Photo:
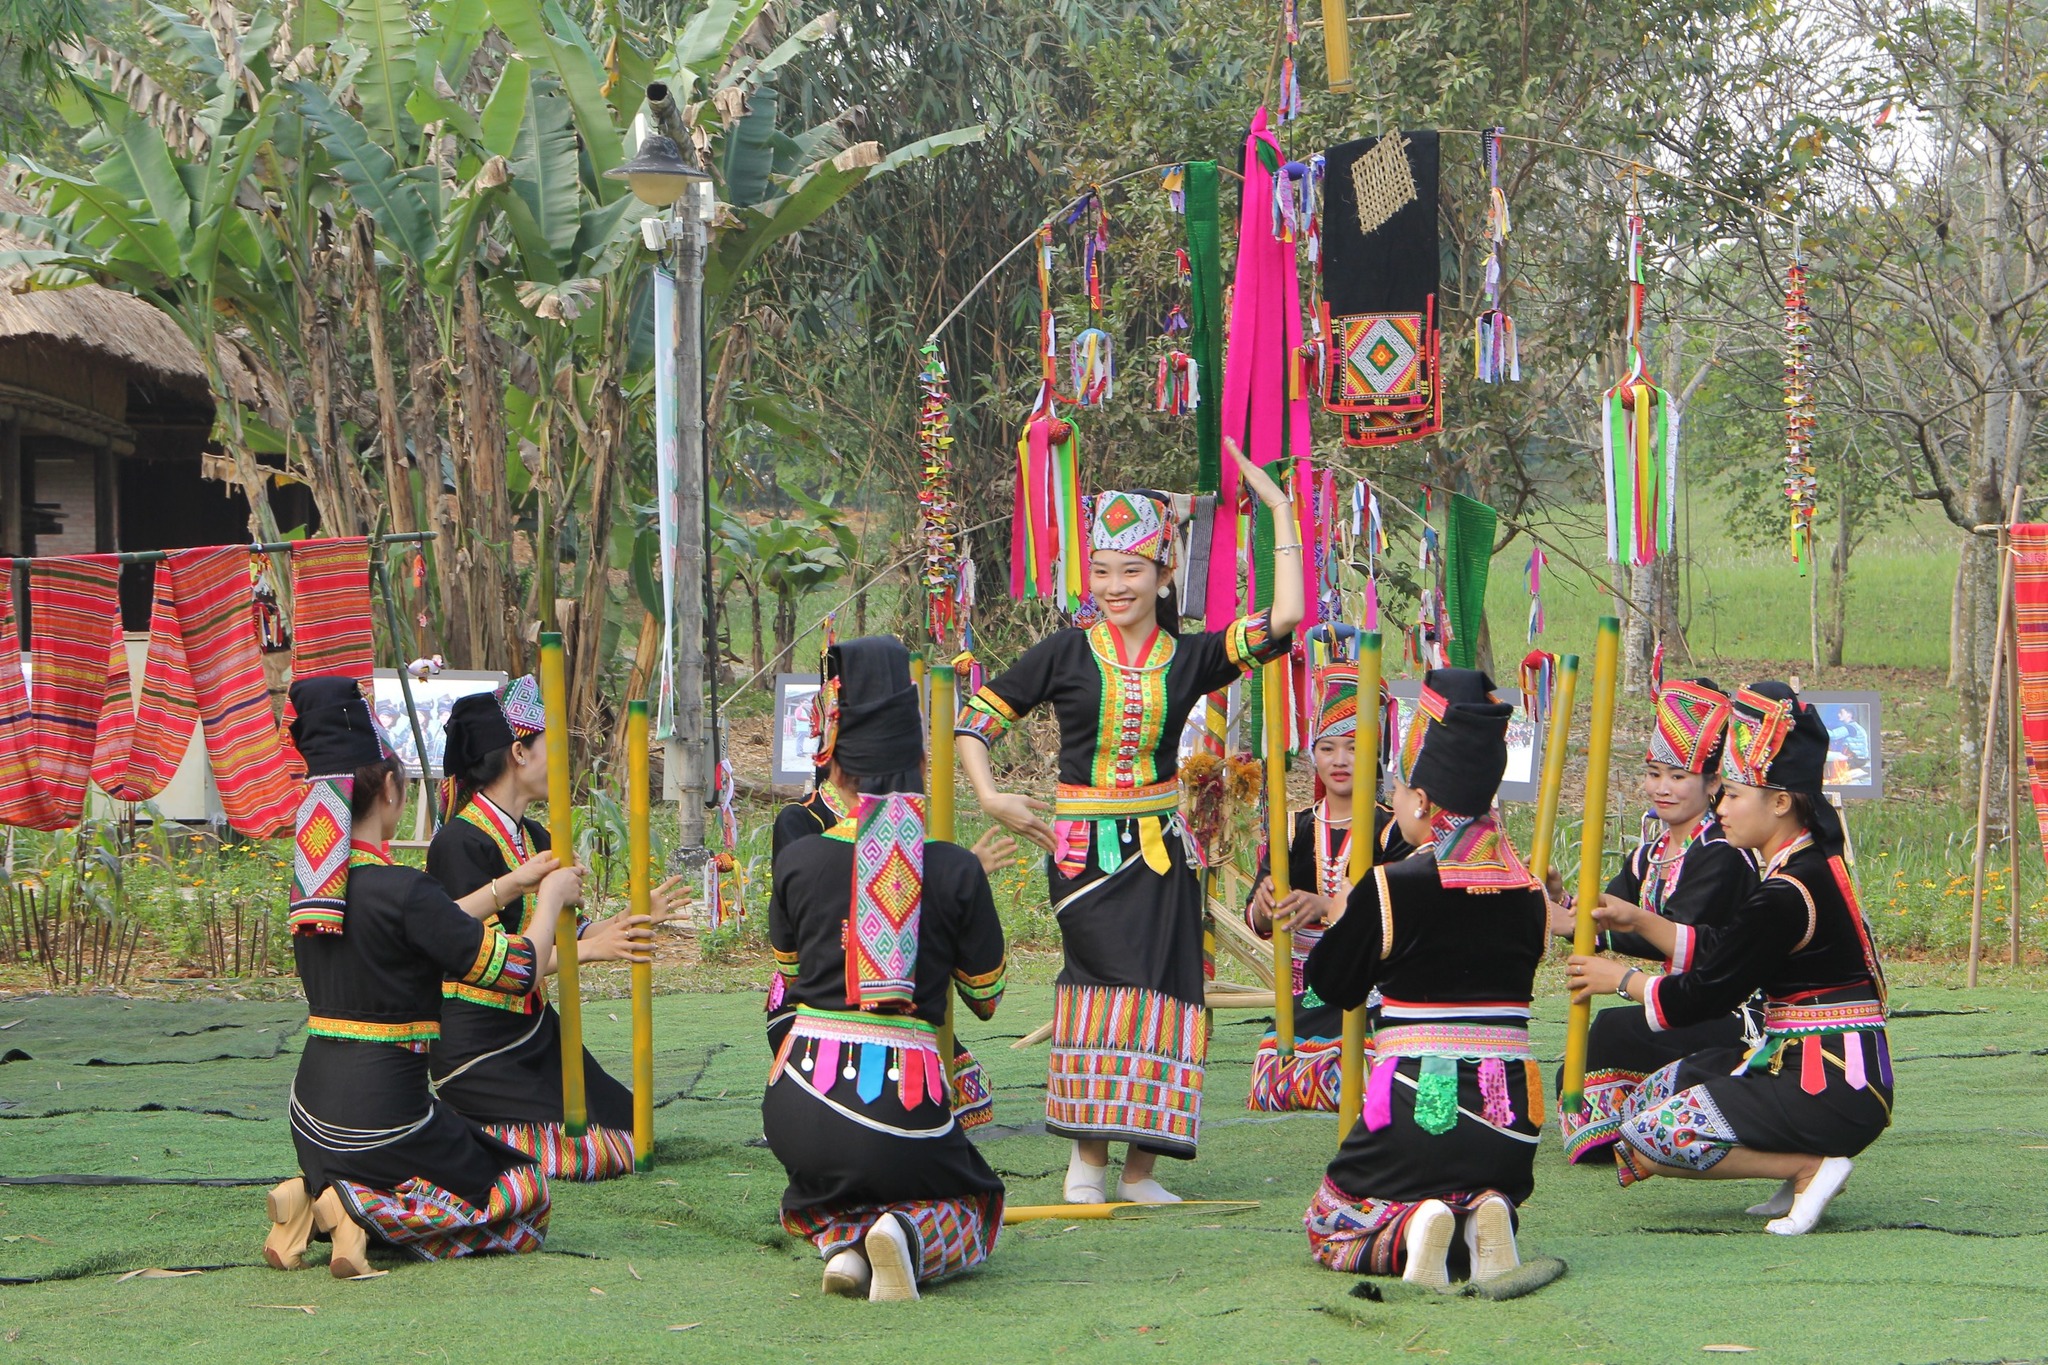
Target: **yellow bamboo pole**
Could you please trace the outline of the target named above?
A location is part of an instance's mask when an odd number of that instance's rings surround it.
[[[1566,654],[1559,659],[1557,687],[1547,718],[1549,729],[1540,780],[1535,829],[1532,843],[1530,869],[1537,882],[1543,884],[1551,866],[1557,817],[1560,804],[1562,777],[1568,753],[1568,744],[1580,661],[1576,654]],[[1529,706],[1529,699],[1524,697],[1524,707]]]
[[[649,757],[650,749],[648,704],[638,699],[628,702],[627,741],[629,907],[633,915],[651,915],[651,845],[649,795]],[[634,963],[631,968],[632,1063],[633,1073],[633,1135],[636,1172],[651,1169],[654,1143],[653,1122],[653,1066],[652,963]]]
[[[1216,1200],[1186,1200],[1168,1204],[1148,1204],[1127,1201],[1088,1205],[1065,1204],[1049,1205],[1006,1205],[1002,1220],[1004,1225],[1035,1221],[1082,1221],[1086,1220],[1117,1221],[1174,1211],[1199,1208],[1224,1209],[1231,1213],[1249,1211],[1260,1207],[1260,1201]]]
[[[548,762],[549,824],[552,849],[566,866],[574,863],[573,813],[568,732],[568,706],[563,640],[558,632],[542,632],[540,639],[541,661],[540,677],[545,711],[545,750]],[[577,922],[575,914],[565,912],[557,922],[555,957],[558,988],[565,1130],[570,1137],[583,1137],[587,1125],[580,994],[577,970]]]
[[[1353,88],[1348,18],[1346,0],[1322,0],[1323,23],[1325,39],[1326,64],[1330,91],[1334,93],[1349,93]]]
[[[1291,836],[1286,784],[1286,763],[1289,729],[1287,701],[1287,661],[1283,658],[1266,663],[1263,681],[1265,766],[1268,809],[1269,865],[1274,913],[1272,939],[1276,1004],[1275,1017],[1277,1056],[1284,1061],[1292,1058],[1294,1047],[1294,1016],[1292,952],[1293,936],[1277,912],[1278,905],[1290,892],[1289,855]]]
[[[956,674],[952,664],[934,664],[929,668],[929,770],[927,780],[927,832],[930,839],[952,842],[955,836],[955,736],[954,731]],[[955,996],[949,988],[945,998],[945,1017],[938,1034],[938,1049],[950,1093],[955,1064],[954,1027]]]
[[[1601,893],[1605,826],[1613,723],[1617,685],[1619,638],[1619,620],[1613,616],[1600,618],[1594,656],[1587,768],[1573,954],[1586,956],[1595,950],[1595,931],[1591,912]],[[1591,1011],[1590,1001],[1570,1006],[1561,1089],[1561,1108],[1576,1115],[1584,1109],[1583,1085]]]
[[[1361,632],[1358,663],[1357,724],[1354,757],[1349,878],[1354,886],[1370,874],[1377,851],[1375,832],[1383,712],[1379,704],[1383,657],[1383,639],[1379,632]],[[1339,1146],[1355,1127],[1362,1109],[1364,1082],[1364,1048],[1367,1020],[1364,1006],[1344,1011],[1340,1041]]]

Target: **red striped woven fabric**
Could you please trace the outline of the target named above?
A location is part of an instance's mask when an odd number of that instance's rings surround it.
[[[52,831],[76,824],[82,812],[104,686],[109,639],[118,640],[118,563],[109,555],[33,561],[30,571],[31,655],[36,680],[31,703],[14,648],[15,627],[11,587],[0,610],[0,748],[0,822]]]
[[[125,643],[117,631],[111,644],[104,697],[93,754],[92,779],[104,792],[118,800],[134,802],[153,800],[169,782],[189,745],[197,717],[196,697],[179,627],[179,616],[167,575],[153,570],[151,636],[146,653],[139,708],[130,680]]]
[[[247,547],[229,546],[172,551],[165,563],[211,766],[230,825],[240,833],[263,837],[290,826],[302,795],[295,777],[296,762],[272,711],[249,605],[251,585]]]
[[[374,671],[368,540],[361,538],[303,540],[293,543],[290,553],[293,606],[293,677],[302,678],[330,674],[351,676],[367,686]]]
[[[2044,850],[2048,850],[2048,524],[2016,524],[2010,528],[2014,567],[2014,609],[2023,737],[2031,791],[2044,841]]]

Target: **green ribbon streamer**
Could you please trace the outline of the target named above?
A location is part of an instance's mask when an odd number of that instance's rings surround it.
[[[1455,1125],[1458,1115],[1458,1061],[1451,1057],[1431,1055],[1421,1058],[1420,1074],[1417,1081],[1414,1115],[1418,1127],[1433,1135],[1442,1135]]]
[[[1449,661],[1455,667],[1470,669],[1478,667],[1480,637],[1485,617],[1486,592],[1498,515],[1490,506],[1462,494],[1452,493],[1448,516],[1446,543],[1446,595],[1452,635],[1447,650]]]
[[[1184,164],[1184,223],[1191,274],[1189,352],[1196,364],[1197,407],[1195,412],[1198,465],[1196,492],[1214,495],[1220,491],[1221,457],[1221,397],[1222,363],[1221,328],[1222,271],[1220,243],[1220,200],[1218,167],[1215,161],[1192,161]]]

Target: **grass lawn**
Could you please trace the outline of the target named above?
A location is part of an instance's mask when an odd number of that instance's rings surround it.
[[[2048,1005],[2039,977],[1994,969],[1977,992],[1957,990],[1954,971],[1905,966],[1896,973],[1898,1116],[1815,1235],[1772,1238],[1741,1212],[1762,1187],[1657,1181],[1623,1192],[1607,1171],[1564,1167],[1550,1126],[1521,1233],[1525,1253],[1564,1257],[1568,1276],[1520,1301],[1368,1301],[1308,1260],[1298,1220],[1336,1138],[1330,1117],[1252,1115],[1242,1108],[1258,1017],[1222,1014],[1214,1043],[1202,1159],[1164,1173],[1188,1197],[1260,1200],[1258,1209],[1228,1217],[1196,1209],[1132,1223],[1038,1223],[1006,1230],[989,1266],[910,1305],[873,1306],[821,1296],[815,1253],[778,1231],[780,1168],[755,1140],[766,1061],[755,993],[662,995],[658,1001],[658,1158],[652,1174],[590,1187],[559,1185],[547,1252],[527,1259],[393,1265],[382,1279],[338,1283],[318,1268],[286,1276],[260,1266],[261,1186],[0,1186],[0,1278],[40,1281],[0,1288],[0,1362],[479,1359],[515,1362],[682,1360],[1285,1361],[1623,1362],[1696,1358],[1707,1345],[1738,1345],[1774,1362],[1984,1361],[2038,1356],[2048,1342],[2048,1291],[2042,1281],[2048,1175]],[[271,1056],[113,1067],[31,1059],[0,1066],[0,1116],[0,1137],[0,1169],[11,1179],[61,1173],[271,1180],[293,1169],[284,1105],[297,1039]],[[1039,1131],[1045,1052],[1008,1046],[1050,1012],[1043,962],[1027,964],[996,1022],[964,1031],[997,1084],[997,1116],[982,1145],[1019,1204],[1057,1201],[1066,1147]],[[1561,977],[1553,961],[1535,1038],[1539,1057],[1561,1053]],[[628,1041],[621,1007],[591,1009],[593,1051],[615,1065]],[[1,1024],[51,1002],[15,1000],[0,1010]],[[180,1278],[120,1277],[141,1268],[203,1270]]]

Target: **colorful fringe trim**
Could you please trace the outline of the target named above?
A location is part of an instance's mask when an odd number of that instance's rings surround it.
[[[894,1214],[909,1228],[917,1245],[918,1283],[929,1284],[963,1272],[983,1263],[994,1248],[1000,1232],[1004,1200],[1000,1194],[959,1199],[915,1201],[889,1204],[815,1208],[782,1212],[782,1226],[787,1233],[810,1240],[827,1260],[841,1251],[860,1248],[867,1233],[883,1214]]]
[[[1057,985],[1046,1107],[1048,1123],[1067,1132],[1122,1139],[1157,1139],[1192,1148],[1197,1140],[1207,1039],[1205,1009],[1154,991],[1135,988]]]
[[[546,1179],[535,1166],[521,1165],[500,1175],[491,1190],[484,1210],[434,1183],[416,1177],[388,1192],[341,1179],[334,1186],[352,1217],[374,1236],[421,1260],[434,1261],[473,1255],[535,1253],[543,1246],[551,1201]]]
[[[536,1159],[540,1171],[551,1180],[600,1181],[633,1173],[635,1152],[632,1134],[628,1131],[591,1124],[582,1138],[570,1138],[561,1123],[482,1124],[486,1132]]]
[[[1258,1112],[1338,1111],[1341,1080],[1340,1039],[1297,1038],[1292,1057],[1284,1061],[1278,1056],[1277,1033],[1268,1030],[1255,1051],[1247,1108]],[[1368,1068],[1370,1063],[1370,1045],[1368,1041]]]

